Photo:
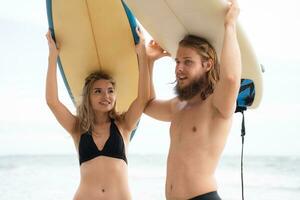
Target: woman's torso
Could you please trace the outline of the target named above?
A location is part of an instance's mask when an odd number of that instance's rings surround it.
[[[124,200],[131,199],[129,190],[127,165],[126,150],[126,146],[128,143],[128,138],[125,139],[119,130],[120,125],[111,120],[108,136],[103,138],[99,138],[95,137],[89,132],[80,135],[75,141],[79,156],[80,164],[80,173],[81,177],[79,186],[73,200],[84,200],[86,199],[91,200],[120,199]]]

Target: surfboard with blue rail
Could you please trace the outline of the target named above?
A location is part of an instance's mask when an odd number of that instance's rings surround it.
[[[138,73],[138,62],[135,50],[135,43],[139,42],[135,30],[137,24],[135,18],[122,0],[110,0],[106,1],[92,0],[46,0],[49,27],[54,38],[59,45],[60,51],[58,65],[66,87],[75,106],[80,99],[85,77],[86,77],[92,72],[100,69],[106,71],[112,75],[116,82],[116,90],[118,99],[117,104],[117,110],[122,112],[127,110],[130,104],[137,97]]]

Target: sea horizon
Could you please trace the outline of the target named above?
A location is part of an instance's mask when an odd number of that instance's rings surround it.
[[[0,194],[1,200],[15,200],[20,199],[37,200],[72,199],[80,181],[79,164],[76,153],[71,155],[13,155],[0,156]],[[244,177],[245,199],[250,200],[279,200],[283,199],[292,200],[299,200],[300,194],[300,156],[253,156],[245,155],[244,160]],[[130,154],[128,157],[129,182],[133,200],[158,200],[165,199],[164,192],[166,168],[166,155],[151,154],[143,155]],[[234,156],[224,155],[221,159],[215,175],[218,183],[218,191],[223,200],[241,200],[240,156]]]

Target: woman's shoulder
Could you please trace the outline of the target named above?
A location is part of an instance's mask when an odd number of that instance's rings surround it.
[[[125,126],[124,119],[113,119],[114,124],[115,124],[123,138],[127,141],[128,140],[129,142],[129,139],[130,131],[125,128]]]
[[[75,142],[79,142],[80,139],[82,135],[88,132],[89,131],[84,130],[81,126],[79,120],[78,116],[77,118],[76,116],[76,122],[72,131],[71,133],[70,131],[70,134]]]

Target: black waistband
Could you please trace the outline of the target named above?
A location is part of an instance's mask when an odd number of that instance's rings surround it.
[[[188,200],[221,200],[221,199],[218,194],[217,191],[213,191],[213,192],[206,193],[192,198]]]

